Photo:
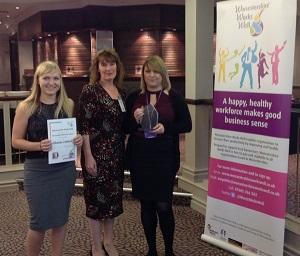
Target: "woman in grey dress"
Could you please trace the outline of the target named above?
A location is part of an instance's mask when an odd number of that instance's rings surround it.
[[[26,256],[32,256],[39,255],[46,230],[51,229],[52,255],[58,256],[62,254],[65,232],[65,226],[68,220],[70,202],[73,191],[75,180],[75,161],[53,164],[48,164],[48,151],[52,149],[52,144],[47,135],[47,119],[66,118],[71,117],[73,113],[74,105],[73,101],[67,97],[62,80],[61,72],[57,64],[50,61],[40,63],[36,70],[30,96],[20,103],[16,110],[12,133],[12,147],[27,151],[24,167],[24,186],[31,216],[29,229],[27,233],[26,244]],[[81,146],[82,142],[82,137],[78,134],[73,141],[74,145]]]

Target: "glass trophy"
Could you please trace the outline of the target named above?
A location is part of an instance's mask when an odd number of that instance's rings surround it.
[[[144,131],[145,137],[146,138],[152,138],[156,137],[156,134],[152,132],[153,127],[154,127],[157,125],[158,121],[158,112],[153,105],[149,104],[144,107],[144,114],[143,118],[141,122],[141,125]]]

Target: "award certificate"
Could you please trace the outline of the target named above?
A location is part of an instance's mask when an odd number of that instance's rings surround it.
[[[66,118],[62,119],[55,119],[47,120],[48,134],[48,138],[52,143],[52,149],[48,153],[48,164],[52,164],[70,161],[74,161],[77,156],[77,148],[73,141],[74,137],[75,137],[77,132],[76,125],[76,118]]]

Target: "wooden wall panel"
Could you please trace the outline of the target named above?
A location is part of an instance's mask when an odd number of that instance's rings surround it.
[[[37,40],[33,43],[35,43],[36,59],[35,58],[34,63],[35,67],[41,62],[46,60],[45,53],[45,41],[43,40]]]
[[[184,76],[185,74],[185,35],[183,31],[178,32],[176,31],[164,31],[166,32],[162,32],[161,39],[161,55],[164,60],[168,70],[170,76]]]
[[[114,44],[125,67],[128,77],[134,77],[139,76],[138,68],[141,67],[147,57],[156,54],[161,56],[164,60],[168,69],[170,76],[185,76],[185,47],[184,38],[185,36],[183,31],[166,31],[162,32],[158,31],[119,31],[114,33]]]
[[[41,11],[42,23],[42,31],[45,32],[69,31],[74,31],[84,29],[83,24],[83,12],[81,8],[79,9],[60,10],[50,11]]]
[[[83,8],[82,7],[83,13],[83,27],[86,29],[91,29],[91,28],[99,30],[112,30],[112,26],[113,22],[112,18],[113,16],[113,11],[114,7],[104,6],[87,6]]]
[[[86,7],[76,9],[72,9],[49,11],[41,11],[42,19],[42,31],[50,32],[63,31],[75,31],[87,29],[95,29],[102,30],[106,29],[111,30],[113,21],[112,19],[113,13],[113,7],[101,6],[84,6]]]
[[[80,9],[53,11],[45,11],[41,12],[43,29],[43,40],[36,39],[33,43],[34,63],[36,68],[36,64],[46,59],[58,61],[63,73],[68,76],[83,76],[88,75],[88,71],[93,57],[96,51],[95,46],[96,43],[94,30],[99,28],[102,29],[112,27],[114,46],[119,54],[127,72],[127,77],[131,78],[139,77],[140,68],[147,57],[154,54],[158,54],[165,60],[170,76],[181,77],[185,75],[184,9],[184,6],[155,5],[144,5],[142,6],[128,6],[116,7],[88,6]],[[45,36],[52,31],[57,31],[56,36],[49,38]],[[67,35],[64,31],[69,30],[74,32],[70,35]],[[36,38],[40,35],[36,34]]]
[[[160,5],[153,5],[149,6],[145,5],[143,6],[129,6],[115,7],[113,13],[113,26],[114,30],[121,30],[136,29],[138,30],[142,28],[145,29],[159,29],[160,25]]]
[[[96,47],[96,31],[94,31],[90,33],[91,39],[91,62],[93,61],[94,57],[95,57],[97,52]]]
[[[82,31],[84,32],[73,33],[69,35],[65,34],[61,35],[60,39],[58,43],[58,48],[59,64],[62,69],[62,72],[67,75],[74,76],[82,76],[87,75],[91,62],[91,48],[90,31]]]
[[[39,63],[43,61],[49,60],[58,62],[57,61],[57,37],[55,36],[50,36],[52,37],[47,37],[40,39],[35,39],[33,42],[33,60],[34,68],[36,68]]]
[[[47,37],[44,42],[45,42],[45,60],[57,61],[56,54],[57,48],[56,44],[57,40],[56,41],[56,36],[50,36],[52,37]]]
[[[163,29],[171,29],[175,28],[177,31],[180,30],[184,30],[185,28],[185,10],[184,6],[164,5],[162,5],[160,9],[160,28]]]
[[[147,57],[154,54],[159,54],[160,50],[159,36],[159,31],[118,31],[114,33],[114,46],[118,52],[126,70],[126,76],[131,77],[139,76],[139,69],[142,65]]]
[[[22,21],[18,24],[18,34],[19,40],[24,40],[22,41],[30,40],[35,36],[41,33],[42,31],[42,16],[41,12],[39,12]]]

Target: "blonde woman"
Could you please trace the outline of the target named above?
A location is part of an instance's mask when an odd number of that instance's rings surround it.
[[[82,134],[84,139],[83,146],[82,163],[84,187],[84,196],[86,207],[86,215],[89,221],[92,244],[92,256],[105,256],[105,251],[110,256],[117,256],[118,252],[113,243],[113,230],[114,218],[122,214],[123,210],[122,201],[124,169],[124,140],[123,121],[125,118],[124,94],[121,86],[124,73],[122,64],[118,55],[113,49],[107,49],[97,53],[91,67],[90,80],[89,84],[84,86],[80,96],[79,113],[79,129]]]
[[[27,233],[26,244],[26,256],[38,256],[44,239],[45,231],[51,229],[52,255],[57,256],[62,255],[63,246],[65,234],[65,227],[68,220],[70,202],[74,187],[76,170],[74,161],[54,164],[48,164],[48,151],[51,150],[52,144],[47,135],[47,120],[50,119],[72,117],[74,106],[73,102],[67,95],[63,85],[61,72],[57,64],[50,61],[40,63],[35,71],[32,89],[30,96],[20,103],[16,110],[12,132],[12,145],[14,148],[27,151],[24,167],[24,187],[30,211],[30,226]],[[82,137],[78,135],[74,138],[73,143],[79,147],[82,143]]]
[[[180,161],[179,142],[179,134],[191,131],[192,125],[190,114],[187,105],[182,97],[171,89],[171,85],[165,64],[159,56],[152,56],[147,58],[142,68],[141,86],[140,90],[131,94],[126,100],[127,112],[127,120],[126,124],[127,132],[130,134],[126,150],[126,155],[128,167],[130,171],[133,192],[133,196],[140,200],[141,206],[141,219],[148,246],[148,251],[147,256],[157,256],[156,243],[156,229],[158,221],[162,232],[165,246],[165,256],[171,256],[175,255],[173,251],[173,241],[175,224],[172,207],[172,196],[174,182],[176,174],[179,168]]]

